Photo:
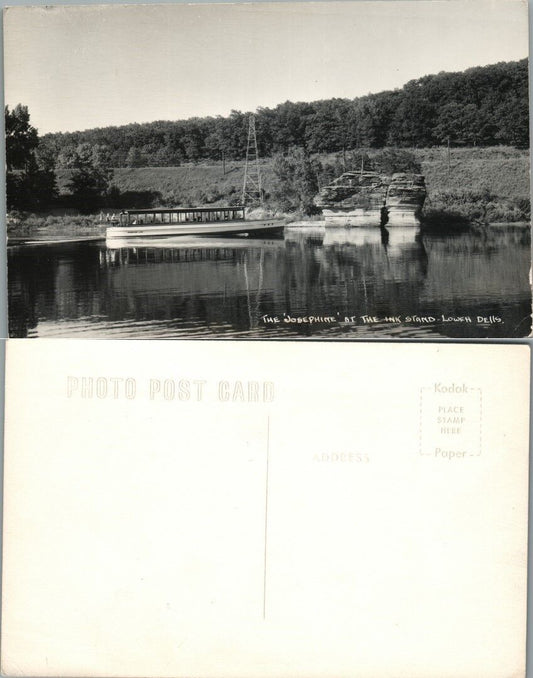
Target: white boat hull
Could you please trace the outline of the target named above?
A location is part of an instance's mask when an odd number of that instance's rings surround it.
[[[148,248],[153,249],[233,249],[256,247],[272,249],[284,247],[285,243],[284,238],[266,237],[247,237],[238,234],[234,237],[222,235],[218,237],[208,236],[175,236],[152,238],[132,237],[131,240],[127,238],[106,238],[106,245],[108,249]]]
[[[139,237],[158,237],[188,235],[203,235],[248,233],[281,230],[285,224],[284,219],[259,219],[257,220],[242,220],[207,223],[198,222],[167,224],[152,224],[146,225],[142,224],[110,227],[106,229],[106,239],[113,239]]]

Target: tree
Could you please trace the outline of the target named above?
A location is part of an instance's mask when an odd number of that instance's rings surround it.
[[[432,145],[432,132],[437,107],[426,97],[423,83],[418,81],[412,81],[403,88],[403,95],[391,121],[389,131],[388,144],[395,146],[423,147]]]
[[[313,203],[313,199],[318,191],[318,174],[320,169],[303,149],[294,146],[286,155],[279,154],[274,157],[273,167],[274,177],[272,196],[282,210],[291,210],[296,209],[308,214],[315,214],[317,210]]]
[[[125,163],[127,167],[139,167],[143,166],[143,161],[142,154],[137,146],[131,146],[126,157]]]
[[[210,132],[206,135],[204,143],[207,156],[213,159],[221,159],[225,160],[231,156],[231,150],[230,135],[228,129],[228,122],[223,118],[219,116],[214,119],[210,119]]]
[[[29,124],[30,116],[27,105],[18,104],[11,112],[8,106],[5,107],[6,160],[7,167],[8,171],[15,170],[25,170],[28,163],[32,157],[38,145],[38,137],[37,130]]]
[[[356,147],[371,147],[376,144],[377,132],[377,107],[375,103],[372,99],[368,99],[357,102],[355,106],[352,106],[352,133]]]
[[[19,104],[11,111],[5,106],[6,154],[6,163],[7,167],[6,182],[7,208],[12,209],[28,210],[46,208],[57,195],[53,160],[44,150],[39,154],[39,140],[37,131],[30,123],[30,115],[27,106]]]
[[[24,176],[23,185],[25,198],[24,201],[28,208],[39,210],[48,208],[52,202],[56,199],[58,194],[55,173],[53,168],[48,169],[40,165],[37,158],[33,157],[29,162]]]
[[[508,143],[520,148],[527,148],[529,145],[529,110],[528,101],[522,98],[514,97],[502,103],[496,112],[499,120],[499,129],[494,136],[504,143]]]
[[[72,194],[75,205],[82,211],[88,211],[100,207],[104,202],[110,188],[113,171],[110,166],[110,158],[108,149],[104,146],[81,143],[75,149],[71,148],[69,154],[63,160],[72,171],[68,186]]]
[[[461,105],[455,102],[451,102],[441,107],[438,113],[436,123],[433,130],[433,134],[436,140],[442,143],[449,142],[462,145],[471,144],[476,145],[480,136],[480,127],[482,123],[482,117],[477,106],[473,104]]]
[[[306,146],[309,152],[317,152],[346,151],[348,145],[346,121],[348,117],[348,101],[341,99],[333,99],[322,102],[318,102],[316,113],[308,118],[305,132]]]

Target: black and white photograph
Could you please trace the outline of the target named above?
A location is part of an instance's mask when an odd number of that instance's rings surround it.
[[[18,6],[4,10],[4,56],[9,336],[14,338],[189,339],[464,339],[527,337],[531,332],[528,44],[528,4],[518,0],[365,1],[210,4]]]

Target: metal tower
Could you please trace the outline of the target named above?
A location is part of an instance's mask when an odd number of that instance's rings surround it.
[[[263,205],[263,195],[259,162],[257,140],[254,115],[249,116],[247,147],[242,197],[242,205]]]

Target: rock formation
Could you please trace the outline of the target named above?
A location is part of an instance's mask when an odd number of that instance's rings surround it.
[[[420,215],[426,196],[425,181],[423,175],[407,173],[394,173],[387,192],[386,204],[387,212],[387,226],[400,225],[418,225],[420,222]]]
[[[314,200],[316,205],[321,208],[327,225],[347,226],[352,225],[362,226],[367,225],[418,225],[426,194],[425,184],[423,175],[408,173],[396,173],[391,176],[379,174],[375,172],[347,172],[334,180],[332,184],[322,188]]]
[[[383,210],[390,178],[374,172],[346,172],[333,181],[331,185],[322,188],[319,194],[315,198],[315,204],[322,209],[327,225],[381,225],[383,218]]]

